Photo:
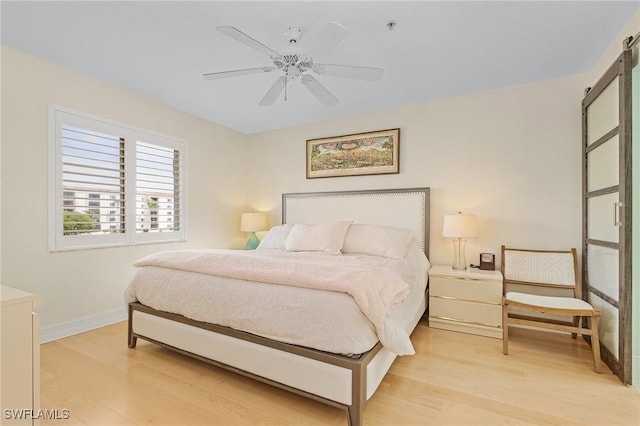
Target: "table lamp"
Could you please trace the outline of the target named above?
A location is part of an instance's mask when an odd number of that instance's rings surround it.
[[[451,215],[445,215],[444,219],[443,232],[443,237],[453,238],[454,250],[454,261],[452,267],[455,270],[467,270],[465,257],[466,241],[462,238],[471,238],[476,237],[477,231],[475,215],[458,213],[459,214]]]
[[[242,213],[241,218],[241,231],[246,232],[250,232],[251,234],[246,244],[245,249],[250,250],[256,249],[260,242],[256,234],[257,231],[261,231],[266,230],[267,226],[266,213],[254,212],[252,213]]]

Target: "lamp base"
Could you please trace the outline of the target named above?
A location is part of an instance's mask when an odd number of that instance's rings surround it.
[[[252,232],[245,246],[246,251],[247,250],[253,250],[257,248],[260,242],[255,232]]]
[[[454,250],[454,261],[452,267],[453,270],[459,270],[463,271],[467,269],[466,264],[465,252],[466,246],[466,240],[463,240],[460,238],[453,240]]]

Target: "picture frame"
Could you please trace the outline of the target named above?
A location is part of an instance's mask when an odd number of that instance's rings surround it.
[[[306,151],[306,179],[318,178],[384,174],[399,174],[399,156],[400,128],[383,130],[332,137],[307,140]]]

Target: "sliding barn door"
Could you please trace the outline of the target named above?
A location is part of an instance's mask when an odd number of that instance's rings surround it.
[[[631,51],[626,50],[598,82],[586,94],[582,103],[583,133],[583,297],[602,312],[599,329],[603,360],[624,383],[631,383],[631,208],[632,204],[631,183]]]

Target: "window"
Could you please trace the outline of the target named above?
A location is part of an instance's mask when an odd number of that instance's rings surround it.
[[[168,241],[185,240],[185,228],[183,219],[184,187],[182,176],[184,168],[184,142],[137,129],[121,124],[52,106],[50,110],[50,196],[51,202],[50,223],[50,250],[57,250]],[[171,224],[165,219],[169,216],[175,217]]]

